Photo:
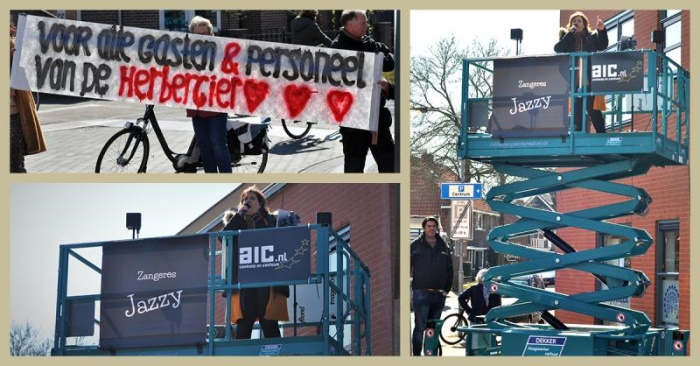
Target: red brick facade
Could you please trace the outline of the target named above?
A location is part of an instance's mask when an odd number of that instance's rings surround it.
[[[652,325],[658,324],[659,314],[657,299],[660,295],[657,291],[657,229],[659,221],[670,220],[679,220],[679,282],[680,286],[679,317],[679,328],[690,330],[690,198],[689,168],[685,165],[680,167],[652,168],[647,174],[627,179],[619,182],[646,189],[653,201],[646,216],[628,216],[610,221],[644,229],[653,237],[655,241],[645,255],[631,258],[632,268],[643,271],[651,280],[651,284],[643,297],[631,299],[631,308],[646,313],[652,321]],[[557,212],[568,212],[599,206],[622,200],[618,197],[587,190],[572,189],[558,193]],[[650,35],[653,30],[662,29],[658,11],[634,11],[634,33],[638,42],[637,49],[655,49],[656,45],[652,43]],[[556,288],[558,292],[571,294],[594,290],[596,280],[591,276],[572,270],[557,271]],[[596,233],[578,229],[568,228],[557,231],[562,238],[571,244],[579,251],[594,248],[596,244]],[[682,66],[689,70],[690,62],[690,20],[688,11],[682,11],[681,16],[681,29],[682,45],[681,56]],[[558,310],[556,316],[566,323],[592,324],[593,318]],[[615,11],[593,11],[589,10],[584,12],[593,24],[597,16],[605,20],[619,13]],[[565,25],[572,11],[561,11],[561,24]]]

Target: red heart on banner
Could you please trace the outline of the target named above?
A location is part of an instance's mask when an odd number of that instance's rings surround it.
[[[284,90],[284,99],[287,107],[290,113],[290,117],[293,118],[303,111],[306,105],[310,98],[311,93],[313,92],[308,86],[304,85],[298,87],[295,85],[288,85]]]
[[[354,102],[354,97],[350,92],[346,92],[337,90],[330,90],[327,95],[327,102],[333,114],[336,121],[342,124],[342,121]]]
[[[249,79],[245,81],[243,90],[247,103],[248,109],[250,113],[254,112],[257,108],[265,99],[269,93],[269,84],[263,81],[259,82]]]

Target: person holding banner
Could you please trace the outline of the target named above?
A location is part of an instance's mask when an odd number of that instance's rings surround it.
[[[203,165],[205,173],[232,173],[231,157],[226,138],[227,130],[227,119],[228,115],[226,113],[198,110],[187,109],[187,117],[191,117],[196,140],[200,150]],[[213,35],[213,26],[209,19],[199,16],[195,16],[189,23],[189,29],[190,33],[205,35]]]
[[[595,30],[590,29],[588,18],[581,12],[575,12],[570,16],[567,27],[560,28],[559,35],[559,40],[554,47],[554,51],[559,53],[582,52],[595,52],[605,50],[609,43],[606,29],[603,20],[598,16]],[[604,96],[601,95],[593,97],[587,97],[586,110],[597,133],[606,133],[605,121],[601,110],[605,110],[605,105]],[[578,97],[574,100],[572,113],[574,113],[574,123],[576,131],[581,131],[582,125],[582,114],[583,98]],[[579,69],[575,82],[575,87],[578,88],[585,84],[590,85],[591,72],[590,67],[590,61],[588,64],[588,80],[584,81],[581,66],[583,60],[579,58],[577,64]]]
[[[318,10],[301,10],[296,18],[294,18],[291,23],[291,42],[295,44],[314,46],[323,45],[327,47],[331,45],[332,41],[320,28],[316,21],[318,14]]]
[[[390,172],[395,172],[394,162],[395,150],[394,141],[390,129],[392,122],[391,112],[385,105],[387,99],[394,99],[394,85],[382,78],[378,83],[382,89],[378,127],[378,131],[374,132],[344,127],[339,127],[342,139],[344,158],[344,172],[349,173],[364,173],[365,162],[368,150],[373,154],[379,173]],[[383,67],[384,72],[393,71],[395,62],[391,50],[384,44],[376,41],[365,34],[369,26],[365,12],[361,10],[344,10],[340,19],[342,25],[340,33],[333,41],[331,45],[332,48],[376,53],[380,52],[384,54]]]
[[[242,289],[236,293],[232,293],[231,304],[232,313],[231,320],[237,324],[236,339],[250,339],[254,323],[257,318],[265,338],[276,338],[281,337],[278,321],[289,321],[289,316],[287,308],[287,299],[290,295],[289,286],[275,286],[271,287],[250,288]],[[230,210],[225,212],[223,220],[224,226],[223,231],[234,230],[246,230],[276,227],[277,218],[271,214],[266,205],[266,197],[255,185],[243,191],[240,198],[240,204],[235,212]],[[238,282],[237,270],[238,266],[238,255],[234,255],[233,262],[234,269],[232,277],[233,284]],[[238,254],[238,238],[234,236],[233,251]]]
[[[27,90],[16,90],[10,87],[10,173],[26,173],[25,162],[25,155],[31,155],[46,151],[46,146],[41,129],[40,123],[31,91]],[[10,65],[12,65],[12,60],[15,49],[15,44],[13,35],[15,31],[13,23],[10,26]]]

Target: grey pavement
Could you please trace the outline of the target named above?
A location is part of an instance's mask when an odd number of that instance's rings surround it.
[[[58,97],[51,96],[42,99],[39,114],[48,150],[43,153],[26,157],[25,166],[30,173],[89,173],[94,172],[97,157],[101,149],[109,138],[123,127],[126,121],[132,121],[142,116],[145,107],[139,104],[92,100],[77,100],[67,101]],[[341,137],[337,126],[314,125],[308,135],[301,139],[293,139],[287,136],[279,120],[272,122],[268,135],[271,141],[267,165],[264,173],[343,173],[343,158]],[[193,137],[193,132],[190,119],[186,117],[184,109],[161,107],[156,107],[156,115],[170,150],[179,153],[185,153]],[[175,173],[172,164],[166,157],[154,133],[150,133],[149,137],[151,149],[148,162],[148,173]],[[376,173],[377,169],[373,158],[369,153],[366,162],[365,173]],[[289,127],[298,130],[302,127]]]

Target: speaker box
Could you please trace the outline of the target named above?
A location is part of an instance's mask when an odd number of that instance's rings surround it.
[[[661,43],[665,42],[665,31],[663,30],[653,30],[651,33],[651,42],[658,44]]]
[[[134,229],[140,229],[141,225],[141,213],[127,213],[126,216],[126,225],[127,229],[133,230]]]
[[[521,29],[512,29],[510,30],[511,34],[510,38],[513,40],[522,40],[523,36],[523,30]]]
[[[328,226],[332,226],[332,213],[328,212],[318,212],[317,215],[317,224]]]

